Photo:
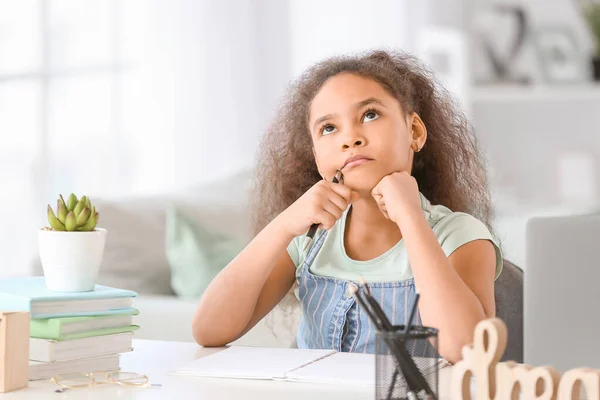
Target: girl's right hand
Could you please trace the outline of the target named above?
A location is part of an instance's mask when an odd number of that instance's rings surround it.
[[[341,218],[348,205],[358,200],[359,196],[357,192],[353,191],[348,187],[342,184],[321,180],[313,186],[291,205],[280,215],[285,231],[294,237],[304,235],[313,224],[319,224],[319,228],[327,230],[332,228],[337,220]]]

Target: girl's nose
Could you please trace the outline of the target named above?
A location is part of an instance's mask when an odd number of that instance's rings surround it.
[[[366,138],[360,127],[353,127],[346,130],[343,135],[342,144],[342,148],[345,149],[363,146],[366,144]]]
[[[353,138],[355,139],[345,141],[342,147],[344,148],[342,149],[347,149],[351,147],[358,147],[363,145],[364,144],[364,140],[363,139]]]

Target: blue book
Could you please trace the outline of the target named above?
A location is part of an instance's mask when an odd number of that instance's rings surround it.
[[[96,285],[94,291],[82,292],[55,292],[47,289],[44,277],[20,277],[0,279],[0,311],[28,311],[32,319],[63,317],[124,314],[131,314],[135,312],[133,305],[133,299],[137,296],[136,292],[99,285]]]

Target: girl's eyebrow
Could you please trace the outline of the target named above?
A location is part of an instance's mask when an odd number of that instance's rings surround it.
[[[354,107],[355,109],[359,109],[369,104],[375,103],[387,108],[385,104],[383,104],[383,102],[378,99],[374,97],[371,97],[356,103]],[[339,114],[327,114],[317,119],[313,125],[313,130],[315,130],[317,125],[325,121],[338,115]]]
[[[356,102],[355,108],[358,109],[363,107],[367,105],[372,103],[376,103],[382,106],[388,108],[384,105],[382,101],[374,97],[370,97],[370,98],[364,100],[357,103]]]
[[[318,125],[323,122],[335,116],[337,116],[337,114],[327,114],[317,119],[313,125],[313,130],[315,130],[317,126]]]

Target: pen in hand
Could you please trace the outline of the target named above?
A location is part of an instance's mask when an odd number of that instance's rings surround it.
[[[303,250],[305,251],[311,244],[313,240],[319,225],[320,224],[312,224],[308,232],[304,243],[304,247]],[[342,182],[343,184],[343,174],[341,170],[337,170],[336,174],[335,175],[332,180],[333,183],[338,183]]]

